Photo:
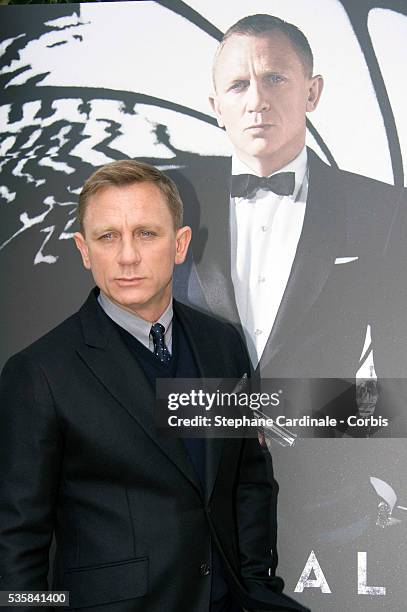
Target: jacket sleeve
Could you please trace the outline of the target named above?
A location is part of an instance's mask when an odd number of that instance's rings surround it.
[[[266,447],[261,447],[258,438],[249,438],[244,441],[241,455],[237,493],[237,512],[242,575],[245,580],[258,579],[263,582],[266,578],[278,592],[283,589],[283,580],[274,576],[277,564],[277,504],[278,486],[273,474],[272,459]],[[240,334],[233,328],[238,340],[243,369],[250,375],[250,390],[258,390],[260,382],[257,373],[253,372],[247,350]]]
[[[263,452],[257,439],[246,439],[243,445],[239,473],[239,478],[237,492],[237,514],[241,568],[242,577],[249,588],[248,581],[270,582],[277,591],[281,591],[283,587],[283,581],[275,576],[275,571],[277,564],[276,542],[277,538],[277,522],[276,517],[278,486],[273,477],[271,458],[267,450]]]
[[[47,579],[49,561],[49,548],[52,540],[62,447],[62,440],[58,427],[51,392],[45,375],[41,368],[21,354],[9,359],[2,373],[0,381],[0,503],[0,590],[48,590]]]

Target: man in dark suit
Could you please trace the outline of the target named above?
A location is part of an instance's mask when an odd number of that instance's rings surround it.
[[[172,300],[173,265],[184,262],[191,236],[190,228],[182,225],[182,204],[174,183],[154,167],[126,160],[101,167],[88,179],[80,195],[79,216],[81,231],[74,236],[85,267],[91,270],[97,286],[80,310],[51,332],[9,360],[1,377],[0,448],[0,590],[46,590],[50,548],[53,532],[57,541],[52,588],[70,591],[70,606],[74,609],[157,612],[218,612],[247,609],[304,610],[281,593],[282,580],[270,576],[270,526],[265,518],[271,500],[265,458],[256,439],[174,439],[159,436],[153,418],[155,378],[240,377],[251,368],[242,342],[235,329]]]

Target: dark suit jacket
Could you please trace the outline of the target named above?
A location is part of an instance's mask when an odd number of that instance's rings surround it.
[[[272,593],[280,579],[266,577],[270,558],[268,515],[270,491],[265,468],[265,459],[257,440],[207,440],[207,479],[204,494],[182,440],[157,436],[153,421],[154,393],[144,374],[120,336],[97,303],[94,291],[77,314],[7,362],[1,378],[0,447],[0,589],[47,589],[48,553],[54,528],[57,542],[53,587],[70,591],[72,608],[96,607],[108,611],[178,612],[182,610],[208,612],[211,582],[204,565],[210,562],[210,539],[219,546],[232,591],[245,606],[260,605],[254,595],[266,600],[263,609],[302,609],[283,596]],[[247,355],[236,330],[178,303],[173,303],[203,377],[239,377],[249,370]]]
[[[401,209],[405,207],[407,199],[405,190],[328,166],[308,148],[310,180],[304,224],[289,280],[279,310],[260,363],[262,378],[274,377],[354,381],[363,348],[367,325],[371,323],[375,356],[379,368],[384,366],[380,353],[384,344],[374,341],[377,330],[385,329],[386,313],[383,300],[388,297],[383,279],[384,270],[394,270],[399,264],[400,250],[394,252],[384,268],[383,261],[389,252],[389,243]],[[193,177],[196,198],[189,213],[187,200],[187,218],[194,226],[193,254],[190,259],[188,273],[181,270],[176,285],[176,294],[188,303],[239,324],[231,277],[229,215],[230,160],[219,158],[213,168],[211,177],[204,172]],[[332,391],[322,392],[321,406]],[[385,363],[391,360],[388,348]],[[350,385],[345,381],[344,390]]]

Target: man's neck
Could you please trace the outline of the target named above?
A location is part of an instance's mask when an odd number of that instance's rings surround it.
[[[288,153],[284,155],[268,157],[249,157],[241,154],[240,152],[236,151],[236,155],[240,160],[244,164],[254,172],[258,176],[267,177],[281,170],[298,157],[305,145],[305,142],[300,148],[296,149],[294,153]]]
[[[100,291],[101,299],[102,303],[108,303],[112,309],[118,312],[122,311],[123,312],[128,313],[139,320],[151,324],[157,322],[169,308],[170,304],[172,305],[172,293],[168,302],[167,300],[165,307],[162,306],[157,308],[144,310],[139,308],[136,310],[130,306],[126,306],[115,301],[106,295],[104,292]]]
[[[280,166],[276,172],[294,172],[296,184],[294,192],[297,193],[303,181],[307,166],[307,150],[305,145],[296,157],[283,166]],[[254,172],[258,177],[260,174],[256,172],[239,158],[235,152],[232,158],[232,174],[236,175],[243,174],[250,174]],[[269,176],[274,173],[271,172],[265,176]]]
[[[167,347],[171,350],[172,336],[172,322],[173,316],[172,299],[165,310],[153,320],[147,320],[140,316],[130,309],[118,304],[108,297],[101,291],[97,299],[100,305],[109,318],[113,320],[118,325],[133,336],[147,348],[152,349],[150,345],[152,341],[150,337],[151,326],[153,322],[159,322],[165,329],[165,335]]]

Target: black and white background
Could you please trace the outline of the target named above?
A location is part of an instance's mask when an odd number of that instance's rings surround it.
[[[321,102],[308,125],[307,143],[330,164],[392,184],[403,185],[407,171],[407,115],[405,111],[407,50],[407,4],[401,0],[236,0],[232,3],[211,0],[153,1],[2,7],[0,23],[0,168],[0,182],[1,366],[10,355],[36,339],[80,306],[92,282],[83,269],[70,237],[76,229],[75,208],[80,187],[95,167],[116,159],[128,158],[146,160],[167,171],[198,167],[203,174],[219,157],[230,155],[230,147],[223,131],[218,128],[207,101],[212,59],[222,31],[246,14],[269,12],[298,25],[308,36],[315,58],[315,72],[324,74],[326,84]],[[309,554],[314,550],[332,593],[323,593],[319,587],[309,587],[294,595],[316,611],[406,610],[407,591],[405,582],[407,519],[396,505],[407,506],[407,448],[404,440],[341,440],[308,440],[303,468],[291,465],[289,451],[276,453],[275,468],[280,487],[279,524],[279,573],[286,581],[286,592],[292,596]],[[376,525],[380,498],[369,480],[372,475],[390,484],[397,494],[393,520],[381,527]],[[367,584],[386,586],[386,595],[358,594],[357,551],[367,552]],[[340,483],[334,495],[322,495],[322,485],[312,477],[325,464],[324,478]],[[304,509],[304,523],[293,525],[289,518],[294,505]]]

